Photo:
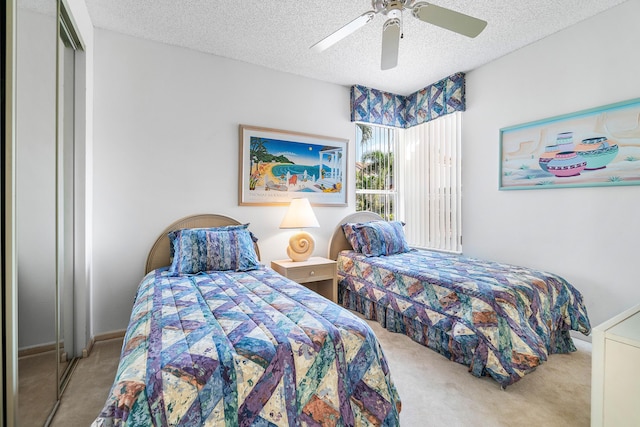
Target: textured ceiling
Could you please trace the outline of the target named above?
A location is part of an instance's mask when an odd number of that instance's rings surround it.
[[[241,1],[195,0],[85,0],[94,26],[142,38],[184,47],[312,78],[343,85],[359,84],[403,95],[409,94],[458,71],[466,72],[625,1],[621,0],[437,0],[432,3],[488,21],[487,28],[474,40],[418,20],[405,11],[403,21],[404,38],[400,42],[398,66],[392,70],[380,71],[382,25],[386,17],[380,14],[363,28],[321,53],[311,52],[308,47],[373,7],[370,0],[249,0]]]

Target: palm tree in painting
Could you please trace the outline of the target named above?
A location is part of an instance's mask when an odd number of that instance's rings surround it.
[[[252,162],[255,160],[260,161],[264,161],[264,158],[268,153],[267,149],[265,145],[268,141],[266,139],[258,137],[250,137],[250,158]],[[253,168],[253,163],[251,165]]]
[[[265,146],[266,141],[264,138],[256,137],[250,137],[250,147],[249,153],[250,167],[249,172],[250,176],[249,181],[249,189],[254,190],[260,178],[259,163],[264,160],[265,156],[268,152]]]

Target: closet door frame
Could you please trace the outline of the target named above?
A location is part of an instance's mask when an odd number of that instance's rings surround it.
[[[2,102],[1,151],[2,164],[1,191],[2,196],[1,205],[0,248],[2,285],[0,293],[0,300],[4,316],[0,316],[0,326],[4,332],[1,339],[2,349],[0,353],[0,379],[3,385],[0,389],[0,422],[4,425],[15,425],[17,416],[17,400],[18,386],[17,371],[18,355],[17,312],[17,256],[15,236],[15,214],[16,210],[15,187],[16,119],[16,22],[17,18],[16,7],[16,0],[5,0],[0,14],[5,30],[2,47],[3,59],[2,79],[4,84]]]

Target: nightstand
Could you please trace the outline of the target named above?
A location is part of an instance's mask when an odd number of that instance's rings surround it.
[[[311,257],[306,261],[294,262],[289,259],[272,261],[271,268],[280,274],[312,290],[337,304],[337,265],[336,261],[320,257]]]

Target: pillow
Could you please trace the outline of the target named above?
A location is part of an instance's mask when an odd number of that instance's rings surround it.
[[[406,241],[403,229],[404,223],[397,221],[372,221],[364,223],[345,223],[342,227],[346,237],[355,251],[363,254],[368,257],[373,256],[380,256],[396,254],[407,252],[411,249]]]
[[[359,229],[355,227],[363,224],[361,223],[343,223],[342,226],[343,231],[347,240],[350,244],[354,251],[360,253],[362,252],[362,244],[358,241]]]
[[[206,228],[192,228],[189,230],[220,230],[218,231],[227,230],[237,230],[248,229],[249,223],[246,224],[232,225],[214,227]],[[170,242],[170,259],[172,262],[174,255],[174,244],[173,244],[175,237],[179,231],[183,230],[185,229],[182,229],[169,232],[168,235]],[[253,233],[249,231],[251,238],[254,243],[258,241],[258,239]]]
[[[209,271],[245,271],[259,268],[260,264],[255,251],[251,234],[247,229],[247,225],[210,228],[185,229],[169,232],[170,245],[174,255],[169,271],[173,275],[193,274]]]

